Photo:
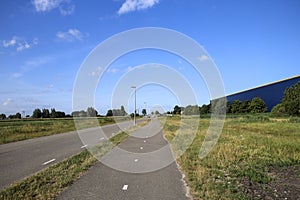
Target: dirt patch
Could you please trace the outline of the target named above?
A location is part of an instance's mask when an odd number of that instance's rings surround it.
[[[269,183],[265,184],[257,183],[252,181],[247,178],[243,178],[240,182],[242,188],[244,188],[244,192],[252,199],[267,199],[265,200],[281,199],[285,200],[286,199],[300,200],[300,166],[291,166],[287,167],[269,167],[269,176],[273,179]]]

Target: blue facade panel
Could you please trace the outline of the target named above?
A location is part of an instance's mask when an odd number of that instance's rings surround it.
[[[268,108],[268,111],[271,111],[273,107],[280,103],[284,95],[284,93],[285,89],[295,84],[299,81],[300,81],[300,76],[298,76],[280,81],[262,86],[248,90],[237,93],[227,96],[227,100],[232,103],[235,100],[239,100],[243,101],[246,100],[250,100],[250,101],[255,97],[259,97],[264,100]]]

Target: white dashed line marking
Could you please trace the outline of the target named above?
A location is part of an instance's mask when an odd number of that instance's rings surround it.
[[[104,140],[104,137],[103,137],[101,138],[100,139],[100,140]]]
[[[81,146],[81,148],[84,148],[88,146],[89,145],[85,145]]]
[[[140,147],[141,151],[143,148],[144,147]]]
[[[55,161],[57,159],[52,159],[50,160],[45,162],[41,165],[46,165],[50,163]]]
[[[146,140],[144,140],[144,143],[146,143]]]
[[[138,162],[138,159],[134,159],[134,162]]]
[[[123,190],[127,190],[128,189],[128,185],[124,185],[122,189]]]

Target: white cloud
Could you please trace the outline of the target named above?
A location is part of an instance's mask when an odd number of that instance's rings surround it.
[[[23,65],[21,66],[19,71],[12,74],[11,77],[12,78],[17,78],[21,77],[26,73],[31,71],[38,67],[48,63],[49,61],[50,63],[51,58],[47,57],[39,57],[41,58],[37,58],[25,61]]]
[[[9,98],[2,103],[3,106],[7,106],[13,102],[13,100]]]
[[[32,70],[39,66],[43,65],[47,63],[51,60],[51,58],[45,57],[40,57],[38,58],[32,59],[25,61],[23,65],[22,64],[21,69],[25,72],[31,71]]]
[[[72,4],[69,3],[72,1],[68,0],[33,0],[32,3],[35,8],[37,12],[48,12],[54,9],[58,8],[61,14],[65,16],[66,15],[70,15],[74,12],[75,8],[76,7]]]
[[[19,43],[17,48],[15,49],[18,51],[22,51],[26,49],[29,49],[31,47],[25,40],[23,43]]]
[[[84,36],[83,32],[82,34],[78,29],[69,29],[69,30],[65,32],[60,32],[62,31],[57,32],[56,37],[60,40],[64,40],[70,42],[77,40],[82,40]]]
[[[23,76],[23,74],[18,72],[13,74],[12,75],[13,78],[18,78],[22,76]]]
[[[75,5],[70,5],[64,6],[62,4],[59,8],[60,13],[64,16],[71,15],[75,10]]]
[[[142,10],[153,7],[155,4],[159,3],[159,0],[126,0],[122,5],[118,12],[119,15],[123,14],[137,10]]]
[[[143,65],[139,65],[141,66],[137,66],[133,67],[129,66],[126,70],[126,72],[129,72],[133,70],[139,69],[143,69],[146,67]]]
[[[126,72],[128,72],[132,71],[135,67],[133,67],[129,66],[126,70]]]
[[[15,36],[14,35],[12,39],[8,41],[4,40],[2,43],[3,43],[3,47],[5,47],[14,46],[17,42],[17,37]]]
[[[89,75],[90,76],[95,77],[100,76],[103,70],[104,69],[100,66],[98,66],[95,71],[90,72]]]
[[[211,59],[206,55],[201,55],[198,59],[201,61],[205,61]]]
[[[38,12],[42,12],[49,11],[57,7],[58,7],[61,2],[61,0],[33,0],[33,2],[32,2],[35,7],[36,11]]]
[[[110,73],[115,73],[119,72],[119,69],[115,68],[110,68],[106,71]]]
[[[16,45],[16,51],[23,51],[23,50],[31,48],[33,46],[38,44],[38,39],[36,38],[33,39],[32,42],[29,42],[25,40],[23,40],[20,38],[16,36],[13,36],[11,40],[5,41],[7,40],[2,41],[3,47],[7,48],[10,47],[15,47]]]

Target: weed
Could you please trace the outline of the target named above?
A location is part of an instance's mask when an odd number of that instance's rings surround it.
[[[191,189],[192,196],[196,199],[245,199],[249,198],[242,192],[241,184],[239,183],[242,178],[247,178],[256,183],[261,184],[265,184],[273,180],[268,174],[268,166],[287,166],[300,164],[300,128],[299,123],[286,123],[286,121],[272,119],[271,121],[266,113],[262,115],[231,115],[226,119],[222,133],[217,143],[213,149],[205,158],[201,159],[197,156],[207,131],[209,124],[209,118],[200,118],[200,127],[194,140],[190,147],[177,160],[186,176],[186,180]],[[164,126],[164,133],[167,139],[171,139],[173,134],[169,127],[175,126],[180,124],[179,119],[172,118],[167,119],[167,125]],[[185,128],[185,132],[188,134],[189,130]]]

